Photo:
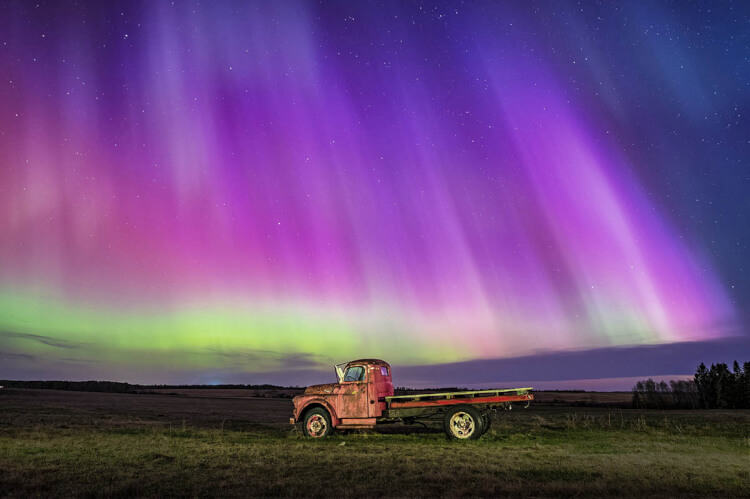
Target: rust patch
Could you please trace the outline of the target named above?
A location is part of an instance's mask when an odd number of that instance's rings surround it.
[[[312,385],[306,388],[304,395],[325,395],[333,393],[335,389],[338,385],[337,383],[331,383],[329,384]]]

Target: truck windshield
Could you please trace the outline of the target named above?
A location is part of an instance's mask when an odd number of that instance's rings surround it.
[[[360,381],[364,379],[364,371],[365,373],[364,367],[360,366],[352,366],[347,369],[344,378],[344,382]]]

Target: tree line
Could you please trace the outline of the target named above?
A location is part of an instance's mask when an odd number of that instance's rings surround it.
[[[44,389],[78,391],[120,393],[140,393],[145,390],[162,389],[252,389],[261,390],[278,389],[276,390],[298,388],[299,387],[285,387],[267,384],[255,385],[236,384],[216,385],[142,385],[123,382],[101,381],[30,381],[0,380],[0,385],[9,388],[38,389]]]
[[[668,382],[663,381],[657,382],[651,379],[640,381],[634,386],[632,403],[634,408],[663,409],[739,409],[750,408],[750,362],[745,362],[742,366],[735,360],[731,369],[724,363],[713,364],[708,369],[703,362],[697,367],[693,380],[672,380]]]

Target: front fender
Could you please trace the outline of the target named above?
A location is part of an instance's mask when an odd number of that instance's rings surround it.
[[[296,422],[299,422],[302,415],[306,410],[309,407],[313,405],[319,405],[325,408],[328,412],[331,418],[331,422],[334,428],[339,425],[340,421],[332,405],[324,398],[315,397],[307,400],[301,401],[301,403],[295,403],[294,418]]]

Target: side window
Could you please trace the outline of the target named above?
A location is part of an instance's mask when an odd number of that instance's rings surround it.
[[[365,371],[363,366],[353,366],[348,368],[345,374],[344,379],[345,382],[360,381],[364,380],[364,375]]]
[[[380,371],[381,369],[381,375],[385,377],[389,376],[388,375],[388,368],[384,366],[381,366]]]

